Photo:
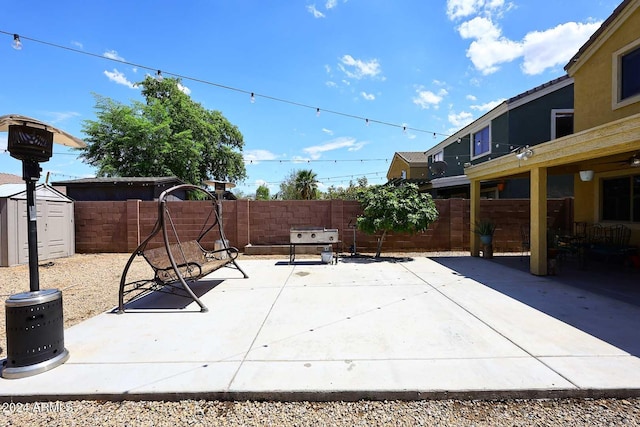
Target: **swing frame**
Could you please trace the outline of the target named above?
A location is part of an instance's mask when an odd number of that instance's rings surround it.
[[[161,292],[192,299],[200,308],[201,313],[209,310],[196,295],[190,286],[202,278],[223,267],[232,267],[241,272],[245,279],[249,277],[236,262],[239,252],[237,248],[228,246],[228,241],[225,236],[222,221],[222,201],[212,193],[203,188],[189,184],[182,184],[170,188],[161,193],[158,200],[158,217],[151,233],[144,239],[130,256],[121,276],[119,290],[118,313],[125,313],[125,306],[153,292]],[[195,240],[181,241],[172,218],[168,202],[175,203],[180,199],[169,200],[170,196],[177,192],[190,192],[200,192],[213,203],[212,211],[215,215],[213,223],[207,226],[211,218],[210,212]],[[139,256],[143,257],[154,271],[153,279],[127,281],[127,276],[132,263]],[[206,235],[217,227],[220,236],[221,248],[209,250],[203,248],[201,242]],[[150,243],[160,233],[162,233],[164,246],[149,248]],[[175,242],[171,241],[172,235]]]

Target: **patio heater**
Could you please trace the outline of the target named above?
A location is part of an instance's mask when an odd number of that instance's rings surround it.
[[[39,163],[48,161],[52,154],[53,141],[67,145],[79,147],[84,146],[84,142],[35,119],[17,115],[0,116],[0,131],[8,131],[8,150],[11,156],[22,161],[23,179],[26,183],[27,213],[27,229],[30,291],[11,295],[6,301],[6,324],[7,358],[3,363],[2,377],[14,379],[35,375],[52,369],[64,363],[70,356],[64,345],[62,293],[56,289],[41,290],[39,284],[37,237],[37,213],[35,197],[36,184],[40,177],[41,170]]]
[[[228,190],[235,187],[234,183],[222,181],[208,180],[210,181],[205,181],[205,184],[213,187],[217,200],[217,212],[221,235],[219,240],[216,241],[214,245],[214,250],[217,251],[221,249],[229,247],[229,243],[224,234],[222,201],[225,193]],[[223,259],[227,256],[226,252],[219,252],[217,256]]]

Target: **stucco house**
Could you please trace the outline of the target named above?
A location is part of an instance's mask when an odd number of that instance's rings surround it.
[[[429,181],[428,174],[429,176],[427,158],[424,152],[420,151],[416,152],[395,152],[387,174],[387,180],[391,183],[397,183],[408,182],[415,183],[422,191]]]
[[[514,153],[479,164],[468,165],[464,170],[471,187],[471,224],[478,220],[482,185],[487,182],[524,176],[530,179],[531,233],[531,244],[530,272],[539,275],[547,274],[547,182],[555,176],[572,174],[574,186],[574,221],[605,224],[623,224],[631,229],[631,243],[640,246],[640,0],[624,0],[580,49],[564,68],[574,81],[574,133],[533,147],[525,162]],[[479,236],[472,234],[471,253],[478,257],[480,250]]]

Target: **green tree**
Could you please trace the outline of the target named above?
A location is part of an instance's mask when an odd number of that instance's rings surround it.
[[[298,171],[293,169],[286,178],[280,184],[280,190],[276,196],[277,199],[286,200],[298,200],[299,198],[295,185],[296,178]]]
[[[327,190],[325,197],[329,199],[356,200],[358,200],[358,195],[361,191],[365,190],[368,186],[368,182],[367,178],[363,176],[357,179],[357,185],[351,180],[347,188],[341,187],[330,186]]]
[[[295,188],[300,198],[304,200],[318,199],[317,175],[311,170],[301,170],[297,172],[295,179]]]
[[[95,94],[97,120],[86,120],[83,124],[83,131],[86,135],[87,146],[83,148],[81,156],[85,162],[97,168],[97,176],[175,176],[191,184],[200,185],[204,180],[241,181],[247,176],[241,152],[244,144],[242,135],[236,126],[232,125],[219,111],[207,110],[182,91],[179,79],[167,78],[160,81],[148,76],[139,85],[145,102],[133,101],[130,106]]]
[[[419,193],[418,188],[415,184],[409,183],[396,187],[389,185],[382,185],[370,187],[360,193],[359,197],[363,210],[363,214],[357,218],[357,228],[369,234],[380,234],[378,238],[377,247],[375,258],[380,257],[382,245],[387,233],[392,232],[414,233],[426,230],[438,217],[438,212],[431,195],[424,193]]]
[[[256,193],[256,200],[269,200],[270,198],[270,192],[268,187],[264,185],[261,185],[257,188]]]

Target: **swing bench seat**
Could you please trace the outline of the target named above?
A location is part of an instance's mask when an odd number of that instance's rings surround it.
[[[239,252],[237,248],[231,247],[210,251],[204,250],[196,240],[192,240],[179,244],[175,243],[170,245],[169,249],[175,256],[177,265],[183,277],[189,280],[198,280],[219,269],[233,262],[238,256]],[[155,276],[154,280],[166,286],[179,280],[172,265],[166,249],[164,246],[152,249],[147,249],[142,252],[142,255],[154,270]]]

